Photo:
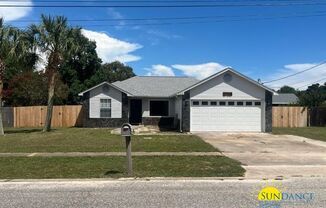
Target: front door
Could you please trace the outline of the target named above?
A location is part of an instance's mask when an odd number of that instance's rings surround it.
[[[142,121],[142,100],[140,99],[133,99],[131,100],[130,101],[130,111],[129,122],[132,124],[140,124]]]

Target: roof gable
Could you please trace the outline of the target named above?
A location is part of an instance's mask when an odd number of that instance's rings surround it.
[[[103,82],[99,84],[80,93],[77,95],[82,96],[86,93],[101,86],[106,84],[107,85],[116,89],[122,92],[128,94],[126,95],[130,96],[132,95],[128,92],[114,85],[107,82]]]
[[[182,90],[177,93],[176,94],[176,95],[180,95],[187,91],[192,89],[207,82],[208,81],[213,79],[216,77],[220,76],[225,73],[227,72],[231,72],[246,80],[251,83],[268,91],[274,93],[272,94],[277,94],[274,90],[252,79],[231,68],[226,68],[214,74],[192,85]]]

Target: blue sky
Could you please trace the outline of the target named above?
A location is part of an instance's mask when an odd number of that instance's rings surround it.
[[[85,29],[84,34],[91,39],[96,40],[99,47],[99,54],[105,62],[117,59],[133,67],[137,75],[158,75],[193,76],[201,79],[221,69],[227,65],[255,79],[266,81],[284,76],[304,69],[326,60],[326,6],[320,5],[316,6],[261,7],[224,8],[97,8],[19,8],[0,8],[0,16],[3,15],[9,24],[22,27],[29,23],[18,22],[24,20],[31,20],[38,19],[41,14],[63,15],[71,19],[114,19],[137,18],[206,16],[259,15],[259,17],[292,16],[318,14],[318,16],[307,17],[275,18],[266,20],[243,20],[251,17],[227,18],[223,17],[221,22],[216,22],[192,24],[151,25],[137,25],[137,23],[144,24],[155,24],[163,21],[137,21],[93,22],[72,22],[81,26]],[[326,66],[323,65],[315,69],[291,78],[269,84],[275,88],[287,84],[298,87],[311,83],[326,76]],[[230,19],[240,19],[240,21],[230,21]],[[211,20],[191,20],[195,21],[213,21]],[[174,19],[164,22],[176,22]],[[118,26],[108,26],[113,24]]]

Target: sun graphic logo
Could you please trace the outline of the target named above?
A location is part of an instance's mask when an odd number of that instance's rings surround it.
[[[289,190],[281,183],[272,182],[272,184],[267,184],[270,183],[266,181],[265,185],[259,189],[258,195],[256,191],[256,198],[257,196],[259,206],[257,207],[264,208],[279,208],[284,205],[289,205],[300,204],[305,205],[312,204],[315,197],[315,192],[303,191],[298,192]]]
[[[282,193],[281,189],[282,190],[286,189],[280,181],[280,183],[276,183],[275,180],[271,185],[270,182],[266,181],[260,188],[258,194],[256,191],[256,196],[258,200],[258,207],[263,208],[280,208],[281,206],[282,201],[283,197]]]
[[[261,201],[281,201],[282,199],[282,194],[277,188],[270,186],[265,188],[264,188],[259,192],[258,196],[258,200]]]

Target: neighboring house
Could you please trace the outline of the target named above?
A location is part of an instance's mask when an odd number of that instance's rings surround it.
[[[104,82],[79,94],[84,99],[84,127],[118,127],[127,122],[135,124],[166,126],[174,127],[184,132],[193,131],[239,131],[270,132],[272,129],[272,97],[275,92],[271,89],[253,80],[230,68],[227,68],[203,80],[199,81],[195,79],[186,77],[163,77],[137,76],[120,82],[110,83]]]
[[[295,94],[291,93],[281,93],[273,95],[273,106],[281,106],[295,104],[298,102],[298,98]]]

